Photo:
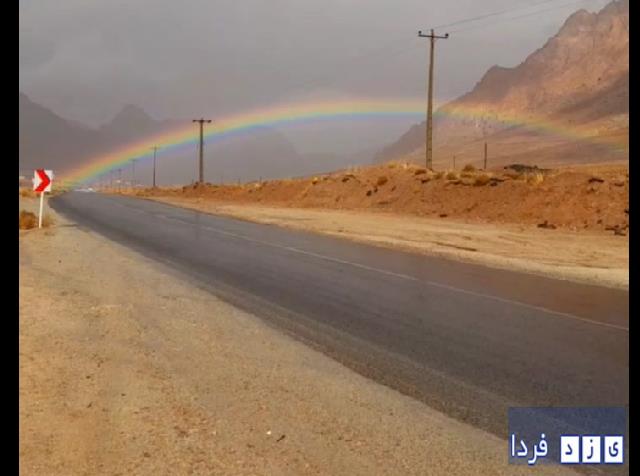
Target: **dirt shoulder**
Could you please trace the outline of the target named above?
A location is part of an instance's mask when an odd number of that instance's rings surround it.
[[[446,417],[413,400],[359,376],[321,354],[263,324],[259,319],[236,309],[188,283],[164,267],[56,216],[53,229],[20,232],[20,468],[23,475],[122,474],[507,474],[530,473],[525,469],[506,465],[507,442]],[[546,471],[557,475],[563,468],[552,468]]]

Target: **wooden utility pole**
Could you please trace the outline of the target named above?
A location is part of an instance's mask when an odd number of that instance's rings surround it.
[[[159,148],[158,146],[154,146],[150,149],[152,149],[154,153],[153,158],[153,179],[152,184],[153,182],[153,188],[156,188],[156,153]]]
[[[447,32],[444,36],[438,36],[434,34],[434,30],[430,29],[430,34],[424,34],[420,30],[417,37],[430,38],[430,52],[428,78],[428,102],[427,109],[426,132],[426,165],[427,169],[433,169],[432,158],[432,152],[433,144],[432,140],[433,136],[432,132],[433,126],[432,122],[433,96],[433,79],[434,59],[435,39],[446,39],[450,36]]]
[[[201,184],[204,183],[203,156],[203,149],[204,145],[203,138],[203,124],[213,122],[209,119],[205,119],[201,118],[202,119],[193,119],[192,122],[199,123],[200,140],[199,153],[199,181]]]
[[[484,170],[488,169],[487,168],[487,157],[488,155],[487,142],[484,142]]]

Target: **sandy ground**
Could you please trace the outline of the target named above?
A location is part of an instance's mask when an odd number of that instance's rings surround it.
[[[55,216],[56,225],[52,229],[20,231],[20,475],[128,474],[493,474],[531,474],[530,469],[506,465],[507,442],[450,419],[413,400],[355,374],[321,354],[263,324],[259,319],[233,308],[152,261]],[[538,467],[536,473],[560,474],[566,468]],[[20,206],[28,208],[36,205],[26,198]]]
[[[166,197],[159,196],[150,198],[175,205],[252,221],[323,233],[381,246],[395,247],[408,251],[433,255],[500,268],[617,288],[629,289],[629,238],[596,232],[576,232],[568,230],[549,230],[527,225],[467,223],[451,220],[404,216],[383,212],[323,210],[306,208],[272,207],[250,204],[232,204],[196,198]]]

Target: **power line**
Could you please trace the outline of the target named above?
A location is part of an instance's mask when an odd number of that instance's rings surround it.
[[[450,33],[457,33],[479,29],[483,28],[505,21],[509,21],[521,19],[531,17],[551,11],[560,9],[578,4],[583,3],[591,0],[577,0],[572,2],[566,3],[545,9],[536,11],[521,15],[510,17],[505,18],[499,21],[486,23],[479,25],[472,26],[465,28],[454,30]]]
[[[494,12],[477,16],[454,21],[450,23],[436,26],[433,28],[436,29],[443,28],[476,21],[516,11],[535,7],[544,4],[550,3],[557,0],[544,0],[531,4],[524,5],[517,7]]]

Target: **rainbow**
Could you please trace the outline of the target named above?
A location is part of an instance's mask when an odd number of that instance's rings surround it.
[[[387,99],[383,100],[360,99],[356,100],[292,103],[279,105],[233,115],[219,119],[206,127],[205,138],[217,140],[241,134],[246,134],[264,127],[283,126],[328,120],[351,120],[393,118],[403,118],[421,121],[425,115],[424,100]],[[174,130],[157,135],[146,137],[137,142],[87,160],[80,166],[61,175],[60,179],[68,186],[74,186],[94,180],[135,160],[152,157],[151,146],[158,146],[165,152],[175,150],[187,144],[195,144],[198,139],[198,128],[193,124],[189,123]],[[613,143],[609,140],[596,137],[597,130],[580,128],[535,117],[525,117],[514,113],[501,115],[491,119],[505,126],[524,127],[531,130],[558,135],[575,140],[584,140],[601,143],[617,148],[625,147],[623,143]],[[446,107],[441,108],[435,113],[436,117],[450,117],[456,119],[487,119],[487,107],[458,105],[450,108]]]

